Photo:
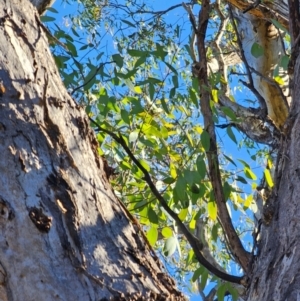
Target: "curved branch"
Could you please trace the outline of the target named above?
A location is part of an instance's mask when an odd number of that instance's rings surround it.
[[[122,146],[127,154],[139,169],[143,172],[145,181],[148,185],[150,189],[160,204],[169,215],[173,218],[193,249],[195,256],[200,263],[212,273],[218,277],[224,280],[234,283],[240,284],[245,286],[247,282],[247,277],[239,277],[231,275],[217,269],[209,262],[205,259],[201,252],[203,246],[199,239],[194,236],[186,227],[175,212],[169,207],[166,201],[157,189],[151,178],[149,173],[143,166],[139,161],[133,154],[127,145],[121,134],[118,135],[102,127],[95,121],[91,118],[89,118],[92,123],[101,131],[109,135],[118,143]]]

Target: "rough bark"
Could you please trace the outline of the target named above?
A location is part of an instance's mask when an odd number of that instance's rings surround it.
[[[296,62],[294,69],[292,88],[292,98],[290,112],[287,119],[282,118],[287,115],[286,110],[277,110],[273,116],[277,116],[278,124],[282,128],[281,137],[281,144],[278,151],[278,155],[275,178],[276,185],[272,192],[271,196],[267,199],[263,209],[263,222],[260,229],[260,238],[258,242],[258,252],[249,275],[249,286],[246,300],[251,301],[271,300],[286,301],[300,300],[300,274],[299,270],[300,254],[299,250],[300,244],[299,234],[300,232],[300,209],[298,197],[300,192],[300,187],[299,183],[300,175],[299,169],[300,161],[300,145],[299,141],[300,131],[299,113],[300,107],[300,89],[299,85],[300,77],[300,69],[299,48],[297,44],[292,47],[292,57]],[[279,20],[288,29],[288,23],[281,20],[288,20],[288,6],[286,2],[276,1],[271,2],[265,2],[250,11],[252,17],[246,18],[239,12],[241,23],[248,19],[258,25],[256,34],[253,38],[258,39],[259,42],[266,41],[267,33],[264,28],[268,23],[260,18],[265,9],[272,10],[273,15],[279,16]],[[273,50],[273,58],[276,62],[276,55],[280,56],[280,51],[276,51],[276,46]],[[241,1],[234,1],[234,6],[241,7]],[[276,98],[278,94],[273,91],[269,96]],[[295,39],[299,33],[296,34],[292,32],[291,35]],[[291,9],[298,11],[298,6]],[[243,30],[251,30],[249,26]],[[266,63],[262,61],[261,66]],[[264,93],[262,88],[260,93]]]
[[[300,175],[299,171],[300,161],[300,144],[299,142],[300,130],[299,110],[300,88],[298,84],[295,88],[291,113],[288,121],[283,143],[279,153],[280,158],[278,171],[276,175],[276,179],[277,183],[272,195],[267,201],[264,207],[264,217],[265,221],[261,229],[261,239],[259,245],[259,253],[256,259],[251,276],[247,300],[251,301],[260,300],[289,300],[287,301],[299,300],[300,292],[300,274],[299,270],[300,254],[299,250],[300,246],[300,210],[299,201],[300,187],[299,183]],[[300,79],[300,61],[298,57],[296,65],[294,77],[297,84]]]
[[[105,174],[105,163],[97,154],[98,144],[90,128],[84,110],[77,105],[68,94],[63,85],[48,47],[47,39],[39,22],[39,16],[31,4],[24,0],[0,2],[0,151],[2,158],[0,164],[0,300],[34,300],[131,300],[141,300],[142,296],[148,300],[184,300],[183,295],[177,291],[173,280],[163,272],[162,266],[146,242],[138,226],[129,221],[130,217],[114,194]]]

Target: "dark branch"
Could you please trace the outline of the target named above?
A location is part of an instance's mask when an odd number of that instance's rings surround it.
[[[244,10],[243,11],[244,14],[253,9],[257,8],[257,7],[261,2],[261,0],[257,0],[254,2],[248,7]]]
[[[107,62],[100,64],[100,67],[99,65],[97,69],[96,69],[94,74],[85,82],[81,85],[73,89],[73,91],[69,94],[72,95],[78,90],[84,87],[85,86],[94,79],[97,74],[101,68],[107,64],[114,63],[114,61],[109,61],[111,62]]]
[[[206,260],[200,251],[203,249],[203,245],[186,227],[175,212],[171,210],[166,201],[157,189],[151,178],[149,173],[143,166],[139,161],[133,154],[127,145],[123,137],[119,133],[118,135],[102,127],[95,121],[91,118],[89,118],[92,123],[98,128],[98,130],[102,131],[110,136],[118,143],[122,146],[127,154],[139,169],[143,172],[145,181],[156,198],[164,209],[174,220],[190,244],[198,261],[213,274],[220,278],[230,282],[245,285],[246,280],[245,277],[239,277],[227,274],[219,270]]]

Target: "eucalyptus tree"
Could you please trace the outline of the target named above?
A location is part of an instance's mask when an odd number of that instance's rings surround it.
[[[3,151],[4,155],[2,183],[3,226],[5,232],[1,257],[3,279],[2,292],[7,300],[29,299],[40,289],[50,301],[54,295],[64,300],[110,298],[130,300],[143,297],[153,300],[183,298],[170,278],[163,273],[159,260],[164,259],[166,264],[176,268],[173,274],[179,282],[190,273],[203,300],[221,300],[230,295],[233,300],[295,300],[298,293],[298,246],[297,233],[298,125],[298,37],[299,4],[275,1],[259,3],[208,1],[175,4],[163,10],[150,7],[150,3],[135,1],[98,2],[87,0],[79,4],[78,12],[64,19],[72,25],[63,29],[52,22],[56,19],[48,15],[41,18],[51,30],[28,13],[16,19],[22,8],[5,8],[3,18],[3,65],[26,73],[13,76],[2,75],[1,96],[4,100],[1,121],[3,132]],[[250,155],[248,159],[232,156],[226,146],[230,138],[237,148],[245,147]],[[36,46],[45,39],[46,32],[61,77],[75,104],[62,85],[45,44]],[[263,169],[263,179],[259,184],[253,167],[258,161]],[[29,274],[35,277],[31,282],[34,286],[15,284],[27,279]],[[90,130],[83,106],[96,133],[96,140]],[[28,260],[17,265],[15,253]],[[153,253],[152,246],[160,253],[160,259]],[[63,290],[71,280],[71,290]],[[118,201],[117,196],[124,201],[127,209]],[[106,261],[104,253],[113,256]],[[27,23],[32,27],[21,30]],[[229,138],[222,138],[224,130]],[[47,286],[41,275],[48,279]]]
[[[194,270],[192,280],[197,281],[199,292],[204,300],[222,299],[226,295],[246,300],[286,300],[287,296],[297,296],[297,272],[289,267],[297,269],[296,222],[297,216],[296,203],[293,199],[297,178],[290,166],[296,166],[296,137],[296,108],[296,65],[298,38],[297,33],[298,5],[281,2],[263,3],[193,1],[174,5],[163,10],[158,10],[143,2],[106,2],[98,10],[97,19],[110,15],[107,24],[116,29],[112,35],[117,49],[111,56],[115,64],[112,68],[101,65],[99,69],[90,66],[87,80],[74,70],[65,77],[69,83],[75,78],[81,79],[84,93],[77,93],[78,100],[86,104],[103,151],[111,165],[111,180],[115,190],[126,204],[129,210],[138,217],[147,233],[148,240],[162,255],[171,258],[170,262],[178,267],[177,277]],[[230,139],[239,146],[243,143],[251,154],[250,160],[233,159],[217,136],[222,134],[224,128]],[[250,162],[263,159],[263,180],[259,183]],[[209,279],[217,284],[210,292],[204,291]],[[248,246],[249,236],[243,234],[253,230],[253,242]],[[243,175],[231,168],[241,164]],[[233,217],[233,210],[240,213],[238,223]],[[240,136],[236,129],[245,136],[239,143]],[[244,91],[239,97],[236,89]],[[95,9],[84,11],[95,14]]]

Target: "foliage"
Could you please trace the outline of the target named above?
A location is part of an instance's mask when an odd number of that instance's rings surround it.
[[[77,101],[86,108],[87,113],[97,123],[93,124],[99,143],[99,155],[105,156],[113,170],[110,180],[117,194],[124,202],[131,213],[135,215],[143,226],[150,243],[172,267],[181,285],[191,287],[184,281],[198,282],[198,291],[202,295],[209,282],[214,282],[218,300],[222,300],[226,294],[232,294],[233,301],[237,299],[237,291],[227,282],[221,281],[196,260],[194,253],[180,229],[155,196],[144,175],[121,145],[108,133],[113,132],[122,139],[135,157],[149,174],[153,183],[168,205],[191,232],[195,234],[196,224],[200,218],[205,224],[205,239],[214,258],[230,274],[241,275],[241,271],[228,248],[225,235],[218,217],[215,196],[207,164],[207,154],[211,146],[211,138],[203,123],[203,116],[200,111],[198,79],[192,77],[192,65],[197,53],[193,36],[193,29],[188,13],[181,4],[162,9],[162,5],[153,1],[154,10],[150,3],[139,1],[104,1],[84,0],[64,19],[64,28],[59,17],[55,19],[57,12],[53,7],[42,20],[50,27],[53,37],[49,36],[54,56],[62,78],[68,90]],[[253,213],[258,209],[254,200],[258,178],[264,173],[268,186],[273,187],[271,172],[273,162],[268,147],[257,144],[236,129],[233,122],[239,123],[239,117],[229,107],[220,105],[219,96],[224,92],[234,102],[257,106],[254,95],[242,85],[238,78],[244,78],[244,67],[239,61],[227,66],[229,77],[220,71],[209,70],[209,87],[203,87],[211,93],[210,105],[217,130],[219,159],[223,191],[229,213],[233,220],[234,226],[246,249],[252,253]],[[222,57],[238,51],[236,32],[225,5],[215,2],[211,11],[206,38],[206,52],[209,64],[216,56],[220,63]],[[264,48],[255,42],[250,50],[255,58],[264,54]],[[190,6],[196,16],[202,6],[193,2]]]

